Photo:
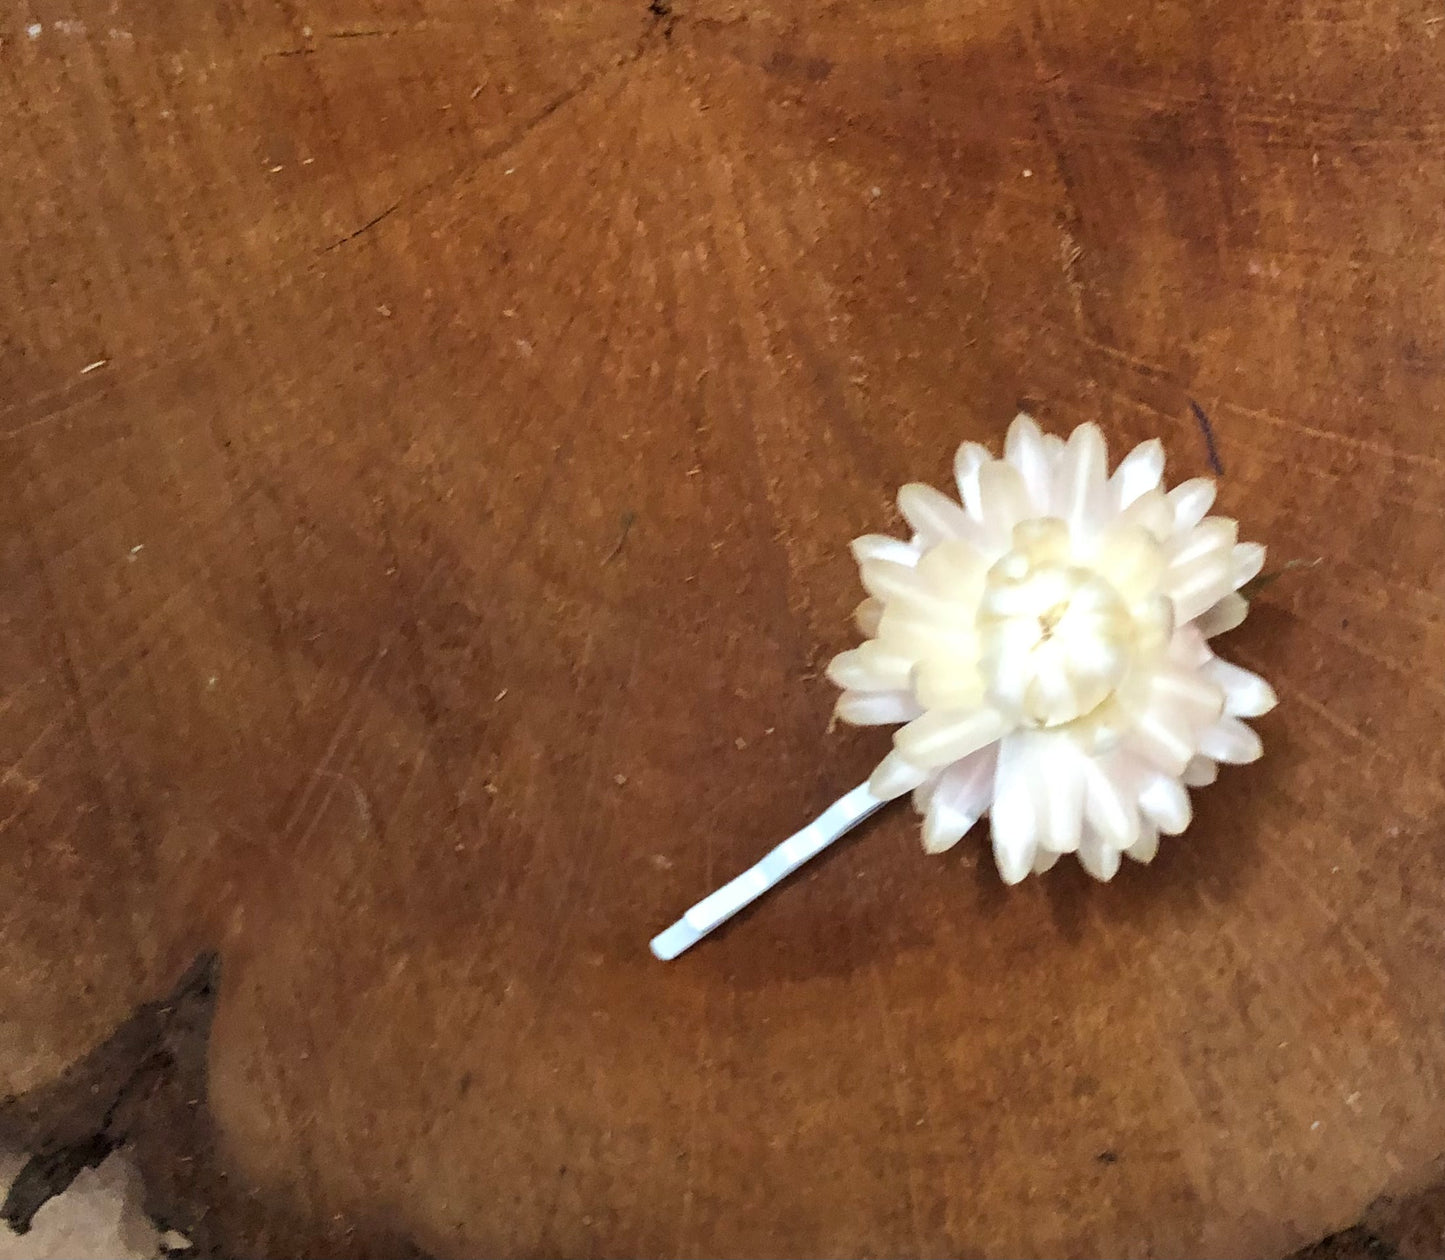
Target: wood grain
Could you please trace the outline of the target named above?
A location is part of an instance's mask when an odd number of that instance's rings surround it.
[[[2,28],[0,270],[0,878],[0,1065],[7,1090],[42,1083],[209,947],[226,965],[211,1051],[211,1099],[233,1168],[298,1219],[384,1218],[433,1254],[1278,1254],[1359,1218],[1363,1205],[1445,1149],[1444,796],[1445,518],[1445,24],[1415,1],[1142,8],[1121,3],[464,3],[458,0],[197,5],[40,1]],[[1281,561],[1320,559],[1270,586],[1230,650],[1277,682],[1284,703],[1262,723],[1268,757],[1200,795],[1190,835],[1106,887],[1069,868],[1005,893],[975,844],[925,859],[907,813],[889,813],[683,961],[655,964],[648,936],[867,772],[887,736],[826,728],[833,696],[819,665],[846,643],[857,590],[846,540],[897,523],[889,497],[905,479],[942,480],[961,438],[996,441],[1021,402],[1055,428],[1100,419],[1116,450],[1157,432],[1179,478],[1208,468],[1191,398],[1211,417],[1226,508]]]

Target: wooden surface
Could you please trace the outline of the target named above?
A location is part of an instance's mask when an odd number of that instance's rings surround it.
[[[225,961],[209,1065],[211,1100],[235,1174],[300,1221],[382,1220],[436,1254],[1270,1254],[1337,1228],[1445,1149],[1445,877],[1441,868],[1445,626],[1445,20],[1425,0],[1140,6],[1114,1],[704,4],[222,0],[212,4],[29,0],[0,27],[0,238],[0,1068],[8,1090],[43,1083],[211,946]],[[1209,414],[1225,469],[1220,501],[1280,561],[1321,559],[1270,586],[1228,651],[1279,685],[1263,760],[1200,794],[1190,835],[1105,887],[1068,868],[1006,892],[975,841],[925,859],[907,810],[891,811],[693,954],[664,966],[646,954],[650,934],[863,776],[888,743],[883,732],[826,731],[834,694],[819,666],[852,639],[852,535],[895,525],[891,493],[905,479],[943,480],[959,439],[998,440],[1020,401],[1057,429],[1099,418],[1115,448],[1160,433],[1176,478],[1208,470],[1191,397]]]

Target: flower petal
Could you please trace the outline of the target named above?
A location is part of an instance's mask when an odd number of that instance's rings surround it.
[[[1102,637],[1077,637],[1064,650],[1063,657],[1077,676],[1100,678],[1117,677],[1127,665],[1129,654],[1127,646]]]
[[[919,785],[911,790],[911,802],[915,811],[921,815],[926,813],[936,792],[941,777],[940,773],[933,773]]]
[[[859,571],[862,584],[868,593],[886,603],[904,597],[931,609],[938,602],[931,595],[927,584],[920,576],[915,568],[889,559],[870,558],[859,561]]]
[[[965,624],[959,624],[957,620],[920,610],[917,605],[900,601],[886,606],[879,625],[878,640],[890,650],[910,657],[915,660],[939,654],[966,667],[978,659],[978,645],[974,632]]]
[[[892,800],[919,787],[931,777],[927,769],[911,763],[895,750],[886,755],[869,778],[869,791],[880,800]]]
[[[1140,834],[1140,821],[1136,802],[1137,794],[1133,775],[1126,775],[1120,767],[1111,773],[1110,767],[1116,765],[1118,758],[1112,758],[1107,762],[1094,760],[1089,763],[1086,777],[1085,820],[1090,828],[1113,847],[1123,850],[1134,844]]]
[[[1171,712],[1151,706],[1136,715],[1135,721],[1125,738],[1125,746],[1165,773],[1173,775],[1181,774],[1195,750],[1195,741],[1186,725]]]
[[[870,597],[860,602],[854,611],[853,618],[856,627],[866,637],[876,637],[883,611],[883,603],[876,598]]]
[[[1107,843],[1096,833],[1090,830],[1082,837],[1078,852],[1079,861],[1089,875],[1102,882],[1109,882],[1117,872],[1120,864],[1120,850]]]
[[[955,846],[977,819],[968,817],[941,805],[936,791],[927,809],[921,836],[924,850],[928,854],[943,853]]]
[[[1204,557],[1217,555],[1222,558],[1230,558],[1238,537],[1238,523],[1231,518],[1211,517],[1188,530],[1177,532],[1167,547],[1170,569],[1181,569]]]
[[[1171,538],[1175,532],[1175,516],[1173,508],[1163,490],[1156,488],[1145,492],[1120,514],[1116,523],[1123,525],[1137,525],[1143,527],[1158,541],[1162,542]]]
[[[999,748],[996,742],[954,763],[941,774],[940,789],[958,809],[977,810],[980,814],[986,811],[993,798]]]
[[[1170,661],[1175,665],[1188,671],[1201,671],[1214,657],[1196,622],[1179,626],[1171,637],[1168,655]]]
[[[859,565],[869,560],[885,560],[911,568],[918,563],[922,550],[913,544],[886,535],[870,534],[855,538],[849,546]]]
[[[1195,625],[1207,639],[1237,628],[1246,619],[1249,609],[1249,602],[1237,593],[1231,592],[1224,596],[1212,607],[1195,620]]]
[[[1141,525],[1115,523],[1102,534],[1092,556],[1093,567],[1106,579],[1126,602],[1131,604],[1152,594],[1159,585],[1165,571],[1164,554],[1154,537]]]
[[[1217,779],[1218,764],[1210,758],[1197,755],[1190,759],[1181,777],[1184,784],[1189,787],[1201,787],[1210,785]]]
[[[1061,715],[1075,715],[1093,706],[1080,700],[1080,686],[1056,639],[1039,644],[1032,656],[1032,677],[1025,692],[1024,713],[1033,722],[1039,725],[1049,725]]]
[[[895,749],[914,764],[929,767],[943,766],[960,759],[996,741],[1005,733],[1006,725],[1002,717],[991,707],[959,710],[930,710],[894,733]]]
[[[1057,852],[1040,848],[1036,850],[1031,870],[1035,874],[1047,873],[1057,863],[1061,855]]]
[[[1005,458],[1020,474],[1032,506],[1032,515],[1039,516],[1046,515],[1049,508],[1053,480],[1054,462],[1040,429],[1030,416],[1021,412],[1010,425],[1005,442]]]
[[[1224,712],[1232,717],[1249,718],[1261,716],[1271,711],[1278,702],[1276,694],[1268,682],[1258,675],[1218,658],[1212,658],[1203,668],[1203,673],[1223,691],[1225,699]]]
[[[1159,845],[1159,831],[1151,824],[1142,825],[1139,837],[1132,846],[1125,850],[1126,855],[1138,862],[1146,864],[1152,861],[1157,853]]]
[[[948,540],[929,550],[919,561],[917,571],[925,590],[938,599],[967,609],[971,619],[982,593],[989,566],[980,550],[972,544],[959,540]]]
[[[1210,478],[1196,478],[1183,482],[1168,493],[1167,498],[1173,509],[1176,529],[1182,531],[1193,527],[1203,520],[1213,503],[1216,495],[1215,483]]]
[[[1211,724],[1222,715],[1224,707],[1224,694],[1222,688],[1197,672],[1165,667],[1156,671],[1150,680],[1150,706],[1162,706],[1184,724],[1196,728]]]
[[[1239,543],[1234,546],[1232,555],[1233,587],[1237,590],[1260,574],[1266,558],[1266,548],[1260,543]]]
[[[1254,730],[1234,717],[1226,716],[1200,734],[1199,751],[1204,755],[1228,764],[1246,764],[1257,760],[1262,754],[1262,741]]]
[[[826,671],[827,677],[841,688],[862,691],[877,691],[900,690],[909,688],[914,659],[889,650],[875,640],[869,640],[858,647],[838,654],[830,662]]]
[[[990,461],[979,469],[978,478],[982,523],[992,543],[1001,549],[1008,545],[1014,525],[1034,514],[1022,477],[1012,465],[1001,461]]]
[[[1040,786],[1042,809],[1040,813],[1038,839],[1039,847],[1056,852],[1072,852],[1077,850],[1082,832],[1085,797],[1085,759],[1075,746],[1070,735],[1046,736],[1041,744],[1041,757],[1047,761]]]
[[[1156,773],[1147,778],[1139,795],[1139,811],[1164,834],[1177,835],[1186,829],[1192,817],[1192,807],[1187,790],[1173,777]]]
[[[1031,655],[1035,645],[1034,632],[1020,619],[1009,623],[1009,632],[997,635],[980,661],[989,699],[1003,711],[1017,716],[1023,712],[1034,675]]]
[[[993,803],[990,810],[990,826],[993,852],[1000,876],[1006,884],[1016,884],[1029,874],[1036,854],[1039,819],[1038,787],[1044,767],[1037,763],[1033,733],[1017,732],[1006,737],[1000,742]]]
[[[1055,513],[1066,521],[1076,536],[1089,533],[1102,524],[1108,507],[1106,485],[1108,456],[1104,435],[1097,424],[1089,422],[1078,426],[1069,437],[1056,473],[1053,504]]]
[[[1109,480],[1116,507],[1121,510],[1128,508],[1147,492],[1158,489],[1162,480],[1165,464],[1165,453],[1161,442],[1156,437],[1137,445],[1123,459]]]
[[[835,705],[835,714],[842,721],[858,726],[885,725],[911,721],[923,713],[923,708],[908,690],[887,691],[844,691]]]
[[[992,794],[996,759],[994,750],[990,748],[980,751],[948,767],[942,774],[929,804],[923,830],[923,842],[926,853],[942,852],[956,844],[978,821],[987,808]]]
[[[1072,546],[1067,524],[1057,517],[1041,516],[1021,521],[1014,527],[1011,542],[1012,550],[1024,552],[1033,566],[1067,564],[1071,562]]]
[[[1231,560],[1228,553],[1210,552],[1180,567],[1171,566],[1164,579],[1164,589],[1173,601],[1177,623],[1185,623],[1201,616],[1232,591],[1231,582]]]
[[[930,653],[920,658],[914,671],[912,681],[913,693],[921,706],[928,709],[941,708],[957,709],[979,707],[986,697],[982,676],[973,661],[956,659],[952,654]]]
[[[1130,611],[1134,624],[1134,648],[1136,660],[1142,663],[1154,661],[1165,655],[1175,639],[1178,629],[1182,628],[1177,621],[1175,607],[1171,599],[1164,595],[1156,595],[1134,605]]]
[[[977,528],[961,506],[933,487],[922,483],[907,483],[898,491],[897,501],[900,511],[924,545],[930,546],[949,538],[975,539]]]
[[[976,522],[982,523],[983,518],[979,493],[979,469],[992,460],[992,456],[986,447],[976,442],[965,442],[958,448],[954,463],[955,475],[961,500],[969,516]]]

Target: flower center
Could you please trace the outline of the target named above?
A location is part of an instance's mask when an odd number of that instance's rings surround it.
[[[1048,728],[1061,726],[1091,713],[1115,691],[1128,669],[1134,635],[1129,610],[1114,587],[1097,573],[1073,563],[1055,546],[1017,545],[994,564],[987,575],[978,621],[981,666],[990,701],[1026,725]]]

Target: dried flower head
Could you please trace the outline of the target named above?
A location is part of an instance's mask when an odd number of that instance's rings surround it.
[[[1163,491],[1164,454],[1157,439],[1138,445],[1110,476],[1104,436],[1096,424],[1083,424],[1064,442],[1021,414],[1009,428],[1003,460],[972,441],[961,446],[954,465],[962,504],[923,484],[905,485],[898,504],[914,533],[910,542],[869,534],[852,544],[868,596],[855,615],[867,641],[831,661],[828,674],[842,689],[838,717],[858,725],[903,723],[868,786],[884,800],[912,791],[928,852],[946,851],[988,813],[997,868],[1011,885],[1073,851],[1092,876],[1108,881],[1119,868],[1121,853],[1147,863],[1157,851],[1159,835],[1182,833],[1192,817],[1187,789],[1213,782],[1219,762],[1245,763],[1261,756],[1259,736],[1240,719],[1268,713],[1277,699],[1264,679],[1215,657],[1206,640],[1241,623],[1249,608],[1238,589],[1261,571],[1264,547],[1238,541],[1235,520],[1207,514],[1215,495],[1212,481],[1199,478]]]

